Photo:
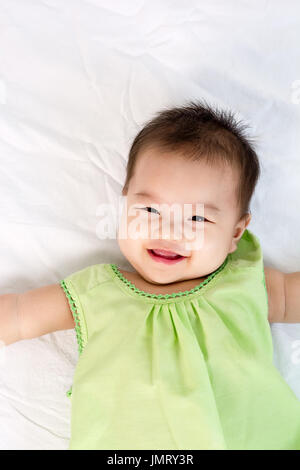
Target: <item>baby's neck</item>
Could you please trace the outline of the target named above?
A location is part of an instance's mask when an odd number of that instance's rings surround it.
[[[125,271],[119,268],[118,268],[125,278],[130,281],[139,289],[151,294],[170,294],[184,291],[192,289],[205,280],[209,276],[205,276],[201,278],[192,279],[188,280],[175,282],[167,284],[157,284],[149,282],[146,280],[138,273],[136,271],[132,272]]]

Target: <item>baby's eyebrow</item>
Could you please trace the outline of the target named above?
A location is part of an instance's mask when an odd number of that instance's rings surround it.
[[[153,195],[150,194],[150,193],[144,191],[135,193],[133,194],[136,196],[148,198],[153,200],[158,199]],[[212,203],[204,203],[204,210],[205,209],[209,209],[216,212],[221,212],[221,209],[214,204]],[[202,202],[199,202],[195,204],[203,204]]]
[[[216,212],[221,212],[221,209],[214,205],[215,204],[208,203],[204,203],[204,208],[209,209]]]
[[[144,197],[153,198],[153,197],[150,193],[144,192],[138,192],[133,194],[137,196]]]

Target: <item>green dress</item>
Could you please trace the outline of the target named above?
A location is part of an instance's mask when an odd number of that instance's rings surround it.
[[[272,336],[268,316],[268,303],[261,247],[258,238],[246,228],[235,252],[229,254],[221,266],[199,285],[188,291],[164,295],[150,294],[139,289],[122,275],[115,264],[94,264],[70,275],[60,282],[69,301],[75,321],[79,352],[79,358],[74,374],[72,387],[67,393],[71,400],[71,436],[69,449],[167,449],[223,449],[227,450],[284,449],[300,450],[300,402],[274,365]]]

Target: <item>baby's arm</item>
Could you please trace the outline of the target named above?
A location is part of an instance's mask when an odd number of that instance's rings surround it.
[[[265,267],[264,269],[268,296],[269,310],[268,319],[270,323],[278,322],[281,323],[300,323],[300,272],[288,273],[284,273],[276,269]]]
[[[29,339],[47,334],[58,330],[71,329],[75,327],[75,323],[67,299],[63,290],[59,284],[54,284],[31,290],[21,294],[6,294],[0,296],[0,340],[6,345],[16,342],[20,340]]]

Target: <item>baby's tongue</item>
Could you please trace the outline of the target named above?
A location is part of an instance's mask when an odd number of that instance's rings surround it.
[[[154,250],[154,249],[152,250],[156,255],[161,256],[170,259],[174,259],[180,257],[182,257],[181,256],[171,252],[163,250]]]

